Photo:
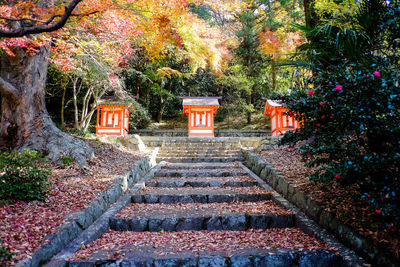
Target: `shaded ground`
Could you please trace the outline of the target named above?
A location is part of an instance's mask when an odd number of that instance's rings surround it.
[[[0,205],[0,238],[5,246],[9,248],[13,254],[13,265],[17,262],[28,257],[34,253],[35,249],[42,245],[41,243],[45,236],[57,232],[59,226],[63,224],[68,217],[69,213],[83,209],[89,204],[91,200],[99,195],[102,191],[106,191],[112,183],[113,179],[133,166],[135,162],[145,155],[142,153],[129,151],[123,148],[112,144],[100,142],[93,139],[87,141],[93,148],[95,152],[95,157],[89,161],[89,166],[90,174],[82,174],[77,164],[73,163],[65,168],[61,168],[51,163],[53,170],[52,175],[49,179],[52,183],[45,202],[35,201],[31,202],[17,201]]]
[[[388,229],[382,222],[381,224],[375,211],[375,207],[367,200],[363,199],[359,199],[358,190],[358,185],[354,185],[345,188],[338,183],[334,181],[327,183],[317,183],[309,180],[306,175],[312,173],[315,169],[305,167],[301,159],[301,152],[294,148],[288,146],[284,146],[276,149],[261,153],[261,156],[276,169],[282,172],[289,181],[305,192],[329,211],[336,213],[337,218],[354,229],[361,235],[371,238],[376,244],[385,248],[395,255],[397,259],[400,259],[400,231],[397,229]]]

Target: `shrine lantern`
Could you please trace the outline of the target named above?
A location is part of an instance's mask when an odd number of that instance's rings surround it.
[[[221,99],[223,97],[180,97],[183,101],[183,113],[188,115],[188,136],[214,136],[214,115],[216,115],[216,112],[220,105],[219,104],[218,99]]]
[[[266,100],[266,103],[264,115],[269,115],[271,121],[270,126],[271,124],[271,136],[279,136],[283,135],[287,131],[293,131],[300,127],[299,123],[294,117],[286,114],[289,110],[277,101],[272,100],[263,98],[263,100]]]
[[[119,135],[124,136],[128,134],[129,130],[129,114],[134,108],[133,103],[126,104],[118,103],[118,101],[101,101],[105,103],[99,105],[97,109],[97,113],[96,134],[105,135]]]

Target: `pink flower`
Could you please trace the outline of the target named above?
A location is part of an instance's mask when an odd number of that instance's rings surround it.
[[[312,96],[313,94],[314,96],[314,91],[312,90],[308,90],[308,94]]]
[[[375,71],[374,70],[373,75],[377,77],[381,77],[381,75],[379,71]]]
[[[380,209],[376,209],[376,213],[381,214],[381,210]]]
[[[292,149],[294,148],[294,145],[290,145],[289,148]]]
[[[327,116],[323,115],[322,114],[321,119],[325,119],[326,117]]]
[[[313,156],[309,153],[307,153],[307,156],[309,157]]]
[[[335,89],[338,90],[342,90],[342,86],[340,85],[336,85]]]
[[[324,102],[322,102],[321,101],[320,106],[324,106],[326,104],[325,100]]]
[[[337,174],[335,176],[336,179],[340,179],[341,177],[341,175]]]
[[[315,125],[318,127],[320,127],[322,125],[318,123],[318,124]]]

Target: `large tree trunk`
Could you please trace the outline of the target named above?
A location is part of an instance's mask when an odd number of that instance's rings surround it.
[[[51,119],[45,107],[45,84],[48,66],[48,57],[50,56],[49,47],[44,46],[39,48],[39,52],[33,55],[27,54],[23,48],[19,47],[15,48],[16,56],[10,56],[4,53],[1,58],[0,81],[0,90],[2,97],[0,131],[0,147],[3,149],[32,149],[48,153],[49,159],[55,162],[59,162],[61,157],[66,156],[72,156],[83,168],[87,163],[87,158],[93,157],[93,149],[85,142],[79,139],[66,134],[57,128]]]

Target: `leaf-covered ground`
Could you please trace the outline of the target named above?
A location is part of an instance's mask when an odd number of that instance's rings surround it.
[[[9,248],[13,254],[13,265],[17,262],[30,256],[40,246],[46,235],[56,233],[59,226],[65,222],[65,220],[72,216],[72,212],[81,210],[87,206],[91,200],[110,187],[114,178],[128,170],[139,159],[144,156],[143,153],[129,151],[121,147],[117,147],[114,145],[93,140],[87,140],[95,151],[95,157],[89,161],[90,174],[83,174],[76,163],[64,168],[60,168],[54,165],[52,175],[49,179],[52,183],[45,202],[36,201],[30,202],[18,201],[0,205],[0,237],[5,247]]]
[[[205,251],[213,251],[224,252],[228,254],[237,250],[241,250],[257,248],[264,249],[277,249],[284,248],[301,250],[324,249],[334,249],[327,245],[306,234],[297,228],[274,228],[270,229],[251,229],[243,231],[228,231],[224,230],[214,231],[187,231],[165,232],[133,232],[125,231],[121,232],[117,231],[109,230],[98,239],[86,246],[82,246],[81,250],[75,253],[73,260],[93,259],[97,256],[91,257],[95,253],[101,252],[105,258],[119,258],[123,257],[127,246],[132,249],[143,250],[143,254],[147,251],[152,252],[155,250],[159,253],[190,252],[196,254]]]
[[[292,212],[270,200],[269,201],[247,202],[242,202],[240,201],[228,203],[209,203],[205,204],[197,203],[186,203],[164,204],[157,203],[155,204],[150,204],[134,203],[121,210],[117,215],[117,217],[126,218],[138,217],[151,214],[163,215],[164,214],[168,215],[172,213],[181,212],[188,212],[192,215],[198,211],[205,213],[209,211],[220,214],[231,213],[263,214],[268,213],[281,214],[283,215],[292,214]]]
[[[318,183],[310,180],[305,176],[315,171],[315,169],[306,167],[301,160],[301,152],[294,148],[287,146],[283,146],[272,150],[262,152],[261,155],[267,162],[271,163],[274,168],[281,171],[290,182],[295,185],[321,204],[327,211],[334,212],[340,220],[353,228],[361,235],[371,238],[374,242],[386,248],[399,259],[400,257],[400,230],[389,229],[380,222],[374,207],[368,201],[359,198],[358,191],[358,185],[353,185],[348,187],[344,187],[334,181],[327,183]]]

